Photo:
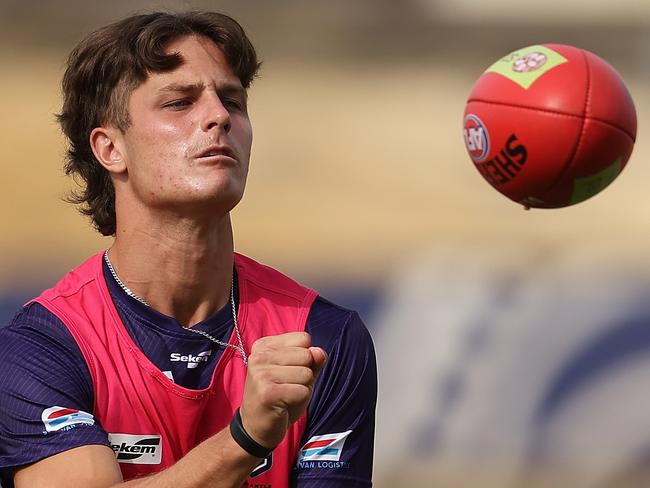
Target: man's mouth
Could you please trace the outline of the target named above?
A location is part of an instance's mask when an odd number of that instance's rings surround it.
[[[209,158],[221,156],[225,156],[232,159],[236,160],[237,159],[233,150],[228,146],[210,146],[199,153],[196,157],[200,159],[205,158]]]

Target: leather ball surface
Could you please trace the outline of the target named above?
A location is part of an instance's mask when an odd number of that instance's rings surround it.
[[[464,115],[464,137],[467,150],[477,169],[492,186],[507,197],[527,207],[556,208],[575,204],[594,196],[610,184],[624,168],[632,152],[636,136],[637,124],[634,104],[622,78],[608,63],[591,52],[568,45],[545,44],[530,46],[513,52],[490,66],[476,82],[468,98]]]

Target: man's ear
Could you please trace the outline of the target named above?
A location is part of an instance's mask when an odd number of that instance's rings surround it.
[[[127,169],[126,163],[123,152],[123,138],[120,130],[113,127],[97,127],[90,133],[90,145],[96,158],[105,169],[111,173],[118,174],[125,173]]]

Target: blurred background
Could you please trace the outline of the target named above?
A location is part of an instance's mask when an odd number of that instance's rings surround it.
[[[59,83],[68,51],[90,30],[134,12],[161,9],[207,8],[227,12],[243,23],[265,63],[250,93],[250,112],[256,132],[247,196],[234,213],[237,250],[284,271],[333,300],[361,311],[377,347],[380,385],[375,460],[376,487],[603,487],[648,486],[650,469],[650,252],[649,141],[644,137],[650,94],[650,3],[645,0],[551,0],[539,1],[475,0],[184,1],[115,0],[110,2],[0,0],[0,127],[2,172],[0,178],[0,323],[6,324],[20,305],[92,253],[110,245],[63,198],[73,185],[61,172],[65,143],[54,120],[60,105]],[[637,105],[639,138],[627,168],[604,193],[573,208],[525,211],[493,190],[479,175],[466,153],[462,136],[462,113],[472,84],[490,64],[516,48],[546,42],[573,44],[597,53],[621,72]]]

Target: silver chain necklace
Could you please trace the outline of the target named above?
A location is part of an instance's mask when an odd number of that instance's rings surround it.
[[[238,324],[237,315],[234,298],[234,273],[233,275],[230,292],[230,302],[234,327],[238,341],[238,345],[234,345],[215,338],[206,332],[199,330],[195,330],[192,328],[184,328],[188,331],[200,335],[221,346],[232,348],[240,353],[245,367],[247,367],[248,361]],[[151,307],[145,300],[137,295],[123,283],[117,274],[109,258],[107,249],[104,253],[104,259],[114,279],[126,294],[148,307]]]

